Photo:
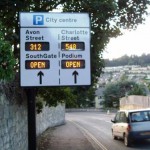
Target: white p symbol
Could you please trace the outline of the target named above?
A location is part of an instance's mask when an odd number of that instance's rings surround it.
[[[44,19],[43,15],[34,15],[33,18],[33,24],[36,25],[43,25],[44,24],[43,17]]]
[[[40,16],[36,16],[36,24],[39,24],[37,23],[42,21],[42,17]]]

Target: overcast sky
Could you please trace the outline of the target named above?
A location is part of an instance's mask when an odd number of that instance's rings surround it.
[[[143,53],[148,54],[150,54],[150,16],[146,18],[145,24],[139,25],[137,29],[134,31],[125,31],[124,35],[120,36],[116,38],[112,38],[106,48],[103,54],[103,58],[107,59],[107,58],[111,59],[120,57],[124,55],[128,55],[129,56],[133,55],[137,55],[139,56],[143,54]]]
[[[143,25],[139,25],[137,29],[132,31],[128,31],[126,30],[123,35],[116,38],[112,38],[106,48],[104,52],[103,53],[103,58],[106,59],[110,58],[108,59],[118,58],[124,55],[129,55],[127,56],[136,55],[140,56],[143,54],[150,54],[150,15],[146,18],[146,20]],[[62,9],[62,6],[61,6],[56,10],[57,12],[60,11],[61,13]],[[150,8],[148,10],[149,14],[150,14]]]

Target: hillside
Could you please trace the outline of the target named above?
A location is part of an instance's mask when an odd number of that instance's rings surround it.
[[[125,55],[117,59],[110,60],[108,59],[104,59],[105,63],[105,66],[108,67],[122,66],[129,65],[136,65],[145,66],[150,65],[150,54],[144,54],[140,56],[138,56],[134,55],[130,56]]]

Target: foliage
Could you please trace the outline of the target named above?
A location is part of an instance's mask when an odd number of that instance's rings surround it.
[[[93,87],[89,86],[83,86],[81,87],[76,87],[72,88],[74,96],[75,94],[76,96],[76,101],[77,99],[76,103],[77,107],[80,107],[78,108],[83,107],[81,108],[89,107],[93,107],[94,105],[95,91],[95,89]]]
[[[131,95],[146,95],[146,91],[143,85],[140,85],[132,81],[123,80],[118,82],[108,84],[105,89],[104,94],[104,99],[103,103],[105,107],[113,107],[114,105],[115,104],[118,108],[119,106],[119,99],[126,96]]]
[[[93,84],[97,82],[97,78],[100,74],[102,71],[103,66],[104,68],[104,63],[102,57],[102,53],[108,43],[110,38],[119,36],[121,33],[120,28],[136,29],[137,25],[143,22],[145,20],[144,19],[143,15],[146,14],[146,10],[147,6],[150,2],[149,0],[141,1],[143,0],[117,0],[119,1],[113,0],[83,0],[85,1],[77,0],[76,1],[72,0],[74,1],[65,2],[63,5],[63,11],[80,12],[88,12],[90,16],[91,20],[91,58],[92,58],[91,62],[92,82]]]
[[[36,95],[36,111],[38,114],[42,112],[43,107],[45,104],[45,103],[42,97],[41,98],[39,94],[37,97]]]
[[[130,65],[136,65],[145,66],[150,65],[150,54],[143,54],[140,56],[133,55],[129,56],[125,55],[117,59],[109,60],[104,60],[107,67],[121,66]]]
[[[57,1],[53,0],[49,1],[41,0],[34,1],[28,0],[24,1],[18,0],[11,1],[13,0],[0,0],[0,8],[1,12],[0,17],[2,22],[4,26],[5,37],[14,47],[14,54],[16,59],[19,59],[19,47],[17,46],[19,43],[19,12],[24,11],[29,11],[47,12],[61,5],[63,6],[63,12],[88,12],[90,16],[91,20],[91,60],[92,82],[93,84],[97,82],[97,78],[104,67],[104,63],[102,59],[102,53],[105,48],[111,37],[116,37],[121,34],[120,29],[121,27],[125,28],[134,29],[136,28],[138,24],[142,23],[144,20],[144,15],[146,14],[146,10],[150,0],[117,0],[119,1],[113,0],[83,0],[85,1],[77,0],[68,1],[60,0]]]
[[[19,0],[0,0],[0,17],[4,27],[5,39],[10,42],[14,49],[14,55],[17,61],[19,58],[19,48],[18,46],[20,38],[19,27],[19,12],[25,11],[28,12],[47,12],[59,6],[63,6],[63,12],[88,12],[91,20],[91,69],[92,83],[91,87],[96,83],[104,65],[104,62],[102,58],[102,53],[104,50],[111,37],[116,37],[121,35],[120,28],[135,29],[140,22],[141,24],[144,20],[144,16],[146,13],[147,5],[149,4],[149,0],[106,0],[83,0],[85,1],[77,0],[73,0],[69,1],[63,0],[56,0],[58,1],[52,0],[49,1],[45,0],[38,0],[34,1],[28,0],[23,1]],[[67,98],[68,92],[76,93],[78,94],[74,96],[70,93],[70,97],[76,97],[78,102],[80,100],[84,103],[87,98],[86,94],[95,92],[87,92],[90,88],[78,87],[70,90],[63,88],[42,88],[39,92],[39,94],[44,96],[44,99],[48,99],[47,103],[55,104],[59,101],[64,101],[65,98]],[[18,64],[15,65],[18,67]]]
[[[3,28],[1,24],[0,25],[0,29],[1,27],[0,34],[0,80],[4,80],[9,81],[13,79],[14,77],[14,69],[15,61],[11,46],[9,42],[7,41],[5,41],[4,36],[5,32],[4,34],[2,28],[3,30]]]
[[[57,106],[58,102],[61,103],[65,103],[66,101],[66,106],[69,106],[67,105],[74,107],[72,106],[76,106],[76,96],[72,94],[72,93],[71,89],[67,87],[68,88],[62,87],[53,87],[49,88],[45,87],[41,87],[43,88],[40,88],[38,92],[38,96],[43,98],[43,99],[46,103],[46,105],[51,106]]]
[[[0,93],[5,93],[3,94],[7,97],[6,98],[9,102],[11,104],[19,105],[26,104],[27,97],[25,92],[21,87],[20,89],[19,80],[19,73],[17,73],[14,78],[14,80],[10,80],[9,82],[1,82],[0,85]],[[3,100],[1,99],[0,99],[1,101]]]

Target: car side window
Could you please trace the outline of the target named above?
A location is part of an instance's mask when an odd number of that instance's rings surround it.
[[[119,119],[120,113],[118,112],[115,117],[115,122],[118,123],[119,121]]]
[[[125,112],[120,112],[119,122],[127,123],[125,122],[127,122],[127,118]]]

